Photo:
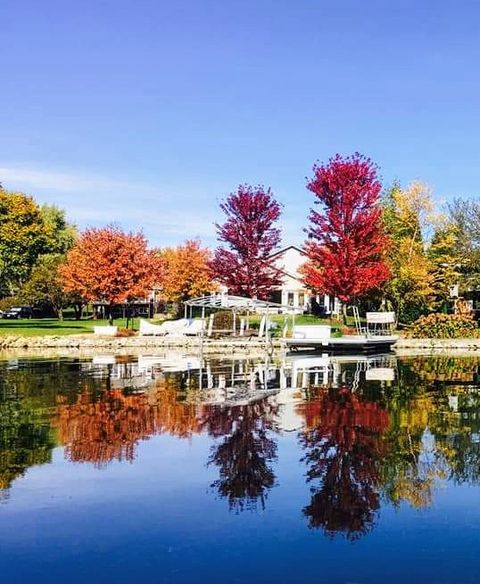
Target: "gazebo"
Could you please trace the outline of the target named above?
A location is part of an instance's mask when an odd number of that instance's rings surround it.
[[[242,335],[244,330],[249,327],[249,318],[251,314],[262,314],[262,319],[260,325],[259,334],[260,338],[265,332],[265,336],[268,340],[268,332],[270,327],[269,314],[284,314],[287,320],[291,316],[294,325],[295,315],[303,313],[303,308],[295,307],[258,299],[238,296],[228,295],[224,293],[208,295],[191,299],[185,302],[185,318],[192,318],[194,309],[201,309],[201,318],[205,320],[206,310],[225,310],[233,312],[233,333],[236,334],[236,324],[240,314],[245,315],[245,321],[241,317],[240,326],[240,335]],[[213,320],[210,318],[207,329],[211,335]]]

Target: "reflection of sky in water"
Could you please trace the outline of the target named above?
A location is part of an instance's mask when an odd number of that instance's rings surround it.
[[[0,503],[0,567],[3,582],[130,582],[142,579],[155,582],[297,582],[301,580],[333,582],[475,582],[478,551],[480,452],[480,400],[475,382],[480,359],[473,357],[454,359],[420,357],[398,361],[391,356],[372,359],[304,357],[273,360],[266,359],[206,360],[169,357],[134,359],[104,357],[94,360],[20,360],[0,363],[0,478],[3,488]]]

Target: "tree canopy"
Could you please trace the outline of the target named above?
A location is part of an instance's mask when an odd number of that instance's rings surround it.
[[[155,283],[159,269],[159,260],[157,255],[149,249],[144,235],[140,233],[127,233],[113,225],[103,228],[91,228],[86,230],[67,254],[65,264],[59,269],[66,292],[77,293],[87,301],[102,301],[110,305],[146,296]]]
[[[215,290],[216,286],[212,280],[212,272],[210,267],[211,253],[207,248],[202,247],[199,241],[193,240],[189,240],[174,248],[166,248],[160,251],[160,257],[162,264],[161,289],[164,297],[170,302],[184,302],[190,298],[206,294]]]
[[[359,297],[383,284],[389,278],[389,269],[383,257],[387,246],[387,239],[384,232],[381,218],[382,212],[379,202],[381,186],[377,176],[377,169],[369,159],[357,153],[347,158],[337,155],[326,163],[314,166],[314,176],[306,186],[315,195],[317,204],[321,207],[320,212],[312,209],[310,215],[310,225],[307,232],[309,238],[305,244],[308,260],[304,267],[305,281],[308,286],[322,293],[333,295],[346,302]]]
[[[279,273],[275,266],[271,256],[279,244],[281,235],[279,229],[276,225],[281,213],[280,205],[275,199],[271,190],[258,186],[240,185],[236,193],[231,193],[220,206],[226,216],[226,221],[221,225],[216,224],[219,241],[227,245],[218,247],[215,251],[211,266],[216,280],[227,287],[230,293],[253,298],[268,299],[273,289],[279,282]]]
[[[32,197],[20,192],[8,191],[0,186],[0,295],[8,295],[15,294],[28,279],[33,268],[39,257],[44,254],[63,254],[72,246],[76,236],[76,228],[67,222],[64,211],[54,206],[46,205],[40,207]]]

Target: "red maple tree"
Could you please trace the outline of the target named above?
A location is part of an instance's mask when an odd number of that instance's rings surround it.
[[[307,188],[314,193],[317,203],[323,207],[321,212],[312,209],[309,217],[311,224],[307,231],[309,239],[305,244],[305,249],[309,259],[303,269],[306,284],[317,291],[338,297],[342,302],[347,302],[379,286],[389,278],[389,269],[383,257],[388,241],[383,229],[381,209],[379,203],[381,184],[377,176],[377,168],[371,160],[356,152],[353,156],[344,158],[338,154],[326,164],[314,166],[314,178],[308,183]]]
[[[161,262],[157,255],[148,249],[147,242],[143,234],[126,233],[114,225],[101,228],[90,228],[84,232],[67,255],[65,264],[59,269],[66,292],[76,292],[88,302],[99,301],[105,302],[110,306],[146,296],[161,274]]]
[[[276,201],[271,190],[258,186],[240,185],[236,193],[231,193],[220,206],[228,218],[223,225],[216,224],[219,240],[227,244],[229,249],[222,246],[216,249],[211,265],[216,280],[225,285],[231,294],[263,299],[269,299],[273,287],[279,284],[279,272],[274,266],[270,257],[280,241],[281,236],[280,231],[275,225],[281,214],[280,204]]]

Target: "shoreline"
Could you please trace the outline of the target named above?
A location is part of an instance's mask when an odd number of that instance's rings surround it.
[[[196,353],[221,354],[227,355],[239,352],[277,351],[286,350],[282,339],[272,339],[267,344],[264,340],[240,338],[215,339],[183,336],[179,337],[170,336],[158,337],[145,336],[125,337],[96,336],[92,334],[22,336],[12,335],[0,336],[0,351],[16,351],[20,350],[31,351],[59,349],[72,351],[89,352],[104,351],[108,352],[121,353],[151,350],[155,351],[176,350]],[[435,353],[449,351],[462,351],[473,352],[480,351],[480,338],[444,339],[438,339],[426,338],[422,339],[400,338],[394,347],[393,354],[401,355],[418,352],[427,353],[431,352]]]
[[[0,336],[0,351],[23,350],[49,350],[53,349],[87,351],[91,352],[98,350],[110,352],[120,352],[140,350],[182,350],[193,352],[232,354],[236,352],[275,350],[280,350],[284,346],[280,340],[265,341],[245,338],[223,339],[202,339],[198,337],[176,337],[172,336],[158,337],[143,336],[131,337],[123,337],[98,336],[90,334],[58,336],[54,335],[30,336],[16,336],[10,335]]]

